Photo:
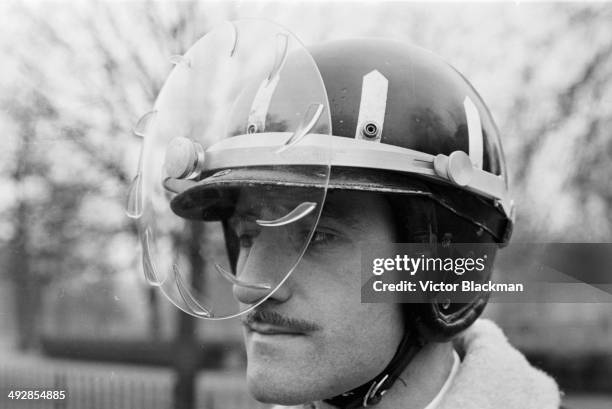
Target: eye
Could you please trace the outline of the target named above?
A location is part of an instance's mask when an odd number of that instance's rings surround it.
[[[239,245],[241,249],[248,249],[252,247],[254,243],[255,238],[259,233],[259,228],[251,219],[247,217],[234,217],[229,220],[229,226],[230,228],[238,239]]]
[[[330,244],[338,240],[338,236],[332,233],[324,231],[318,230],[316,231],[315,231],[310,241],[311,246],[312,245],[325,245]]]

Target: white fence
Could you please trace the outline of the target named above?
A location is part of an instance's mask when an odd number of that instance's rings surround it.
[[[89,363],[53,360],[41,358],[24,359],[20,360],[12,359],[8,362],[0,362],[0,409],[173,409],[172,398],[174,377],[171,370],[155,368],[120,365]],[[197,380],[197,392],[195,409],[262,409],[267,407],[252,400],[246,392],[242,373],[234,372],[201,372]],[[66,390],[66,399],[61,400],[31,399],[11,399],[8,395],[11,390],[15,391],[42,390]]]

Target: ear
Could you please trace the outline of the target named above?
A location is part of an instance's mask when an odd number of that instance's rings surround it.
[[[445,310],[442,303],[435,299],[425,304],[420,305],[421,309],[416,326],[419,333],[425,340],[435,342],[445,342],[450,340],[473,324],[476,319],[480,316],[487,303],[489,293],[483,293],[470,303],[464,304],[453,304]]]
[[[418,306],[420,311],[417,327],[420,334],[427,340],[437,342],[449,341],[459,333],[469,327],[481,314],[489,299],[489,292],[479,292],[466,299],[456,300],[451,302],[452,298],[440,291],[440,293],[427,293],[428,302]],[[493,268],[493,263],[496,251],[492,248],[487,254],[490,261],[483,270],[474,277],[473,282],[484,283],[490,279]],[[440,258],[463,258],[467,255],[461,251],[444,248],[445,244],[439,243],[436,252]],[[441,277],[443,282],[461,285],[462,277],[452,273],[444,273]],[[450,242],[452,236],[448,234],[442,234],[443,240]]]

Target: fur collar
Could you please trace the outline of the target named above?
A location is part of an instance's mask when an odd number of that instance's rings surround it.
[[[462,358],[458,373],[438,409],[558,409],[560,404],[560,392],[554,380],[542,371],[531,366],[522,354],[510,345],[499,327],[491,321],[481,319],[455,339],[455,348]]]

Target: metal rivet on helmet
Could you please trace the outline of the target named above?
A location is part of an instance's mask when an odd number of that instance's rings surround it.
[[[380,127],[374,122],[366,122],[362,128],[362,135],[366,137],[371,139],[376,138],[380,136]]]
[[[246,130],[247,134],[252,134],[256,133],[258,129],[257,130],[257,125],[253,123],[248,124],[248,125]]]
[[[171,140],[166,149],[164,166],[168,176],[177,179],[192,179],[196,177],[200,174],[204,161],[204,153],[203,149],[200,145],[185,137],[176,137]]]

